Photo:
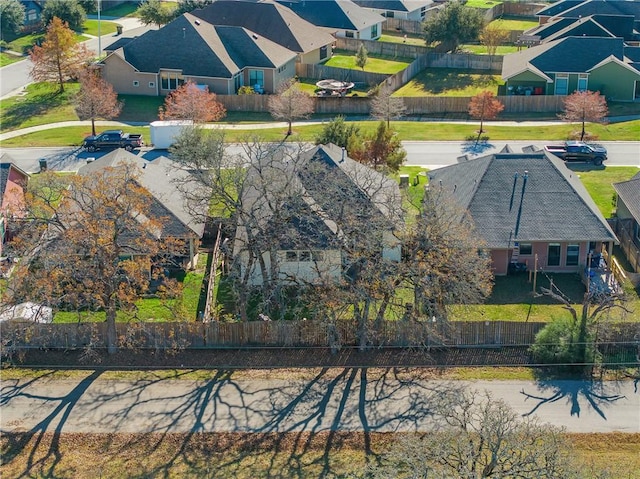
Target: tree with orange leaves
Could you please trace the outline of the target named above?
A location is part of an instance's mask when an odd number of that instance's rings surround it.
[[[191,120],[197,123],[201,123],[217,121],[221,120],[226,114],[226,108],[218,101],[215,93],[209,93],[207,86],[203,89],[199,88],[195,83],[188,81],[167,96],[164,105],[159,108],[159,118],[162,120]]]
[[[163,234],[163,219],[151,214],[153,198],[147,189],[139,184],[140,172],[134,164],[124,164],[74,176],[61,176],[52,172],[44,172],[30,182],[25,200],[27,213],[12,245],[15,255],[23,259],[16,268],[4,293],[15,303],[28,300],[60,309],[82,312],[101,313],[105,315],[108,353],[117,351],[116,315],[124,312],[135,313],[136,301],[148,292],[152,272],[166,251],[179,251],[180,245],[177,241]]]
[[[483,132],[483,122],[486,120],[490,120],[495,119],[504,108],[504,104],[497,99],[491,91],[484,91],[471,98],[468,109],[469,114],[472,118],[480,120],[480,126],[476,143],[480,140],[481,135]]]
[[[30,53],[30,59],[32,63],[30,74],[34,81],[53,82],[59,84],[59,92],[64,92],[64,83],[71,79],[77,78],[82,67],[92,59],[93,53],[88,50],[84,44],[76,43],[74,32],[68,28],[68,24],[55,16],[48,26],[42,45],[33,47]]]
[[[101,118],[109,120],[118,116],[122,109],[123,103],[118,101],[118,97],[111,84],[104,80],[98,73],[88,69],[81,74],[80,79],[80,90],[75,100],[75,110],[79,118],[82,120],[90,119],[92,126],[92,135],[96,136],[95,121],[96,118]]]

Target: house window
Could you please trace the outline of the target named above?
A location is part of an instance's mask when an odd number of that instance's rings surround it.
[[[555,81],[555,95],[568,95],[568,83],[569,79],[567,74],[557,74]]]
[[[297,262],[298,260],[298,256],[296,251],[286,251],[285,256],[285,261],[290,262]]]
[[[394,18],[394,11],[386,11],[384,16],[388,18]]]
[[[560,266],[560,257],[561,247],[559,243],[551,243],[548,245],[548,249],[547,266]]]
[[[28,22],[33,22],[37,21],[38,17],[37,12],[35,9],[29,9],[27,13],[27,18]]]
[[[149,88],[155,88],[155,82],[149,82],[148,85]]]
[[[581,92],[586,91],[587,91],[588,80],[588,76],[585,74],[579,74],[578,79],[577,90]]]
[[[519,247],[519,251],[520,255],[524,256],[528,256],[532,255],[532,244],[530,243],[520,243]]]
[[[177,72],[161,72],[161,88],[164,90],[175,90],[184,83],[184,78],[182,74]]]
[[[249,85],[253,86],[257,85],[261,87],[264,87],[264,71],[262,70],[249,70]]]
[[[140,86],[139,85],[139,81],[135,80],[133,82],[133,86],[136,87]]]
[[[354,38],[354,32],[352,31],[345,31],[345,37],[348,38]]]
[[[580,246],[579,248],[579,244],[567,244],[566,266],[574,266],[578,265]]]
[[[376,24],[371,27],[371,38],[377,38],[378,36],[378,25]]]
[[[319,59],[322,60],[328,57],[328,49],[326,45],[320,48],[319,55]]]
[[[309,262],[312,260],[312,256],[310,251],[301,251],[300,254],[300,261],[303,262]]]

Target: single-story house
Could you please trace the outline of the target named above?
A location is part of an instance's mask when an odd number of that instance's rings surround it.
[[[634,28],[635,18],[630,15],[592,15],[584,18],[558,17],[552,19],[546,23],[528,30],[523,33],[523,37],[533,38],[534,37],[538,39],[538,43],[543,43],[562,38],[573,36],[601,37],[622,38],[627,42],[633,41],[638,39],[638,33]]]
[[[22,30],[25,32],[31,32],[41,28],[42,16],[42,11],[44,7],[44,1],[34,0],[21,0],[20,3],[24,6],[25,14]]]
[[[0,257],[2,257],[3,247],[5,241],[9,240],[11,235],[11,222],[13,218],[20,217],[24,208],[24,194],[29,178],[29,174],[25,172],[16,165],[8,154],[2,152],[0,155]]]
[[[635,273],[640,273],[640,172],[630,180],[613,184],[615,190],[617,195],[616,202],[616,208],[617,228],[624,230],[621,239],[622,244],[626,238],[626,244],[623,249],[628,252],[629,260],[635,268]]]
[[[278,280],[294,284],[301,282],[336,281],[350,274],[354,274],[360,260],[371,255],[398,262],[401,257],[400,240],[394,235],[402,225],[401,200],[398,184],[384,175],[349,158],[343,149],[330,144],[317,146],[300,154],[296,159],[269,160],[268,166],[250,168],[247,179],[248,185],[243,192],[243,206],[252,213],[239,216],[233,247],[233,255],[252,286],[262,284],[264,279],[259,264],[261,260],[267,272],[275,271]]]
[[[547,152],[529,153],[497,153],[428,172],[430,189],[440,188],[468,214],[475,225],[477,235],[483,240],[491,255],[493,271],[497,275],[507,274],[511,268],[532,270],[536,267],[547,272],[579,272],[584,269],[589,257],[604,251],[611,252],[618,239],[575,173],[567,168],[563,161]]]
[[[151,30],[114,50],[110,50],[101,64],[102,76],[118,93],[156,96],[168,94],[187,81],[207,86],[210,92],[226,95],[234,95],[242,85],[249,85],[267,93],[273,92],[279,84],[295,75],[295,65],[298,54],[254,32],[240,26],[212,25],[187,12],[158,30]]]
[[[221,25],[242,27],[283,47],[298,54],[297,63],[317,63],[331,57],[333,44],[335,39],[331,34],[305,20],[286,7],[275,2],[257,2],[249,0],[217,0],[211,4],[191,12],[194,16],[211,25]]]
[[[185,183],[189,178],[190,173],[183,170],[174,161],[162,156],[150,161],[121,149],[117,149],[85,165],[78,170],[79,175],[92,175],[105,168],[123,165],[134,165],[138,168],[140,175],[137,182],[152,195],[153,201],[149,214],[162,222],[162,231],[153,233],[162,238],[172,238],[184,240],[185,244],[184,253],[181,257],[173,259],[180,262],[184,268],[193,268],[197,264],[198,246],[204,232],[206,209],[201,214],[197,214],[187,200],[181,190],[180,185]]]
[[[359,6],[351,0],[276,0],[281,4],[292,10],[298,16],[338,37],[353,38],[367,40],[376,40],[381,36],[384,17]]]
[[[404,20],[416,21],[421,22],[425,20],[429,14],[430,10],[436,12],[439,8],[439,3],[434,2],[434,0],[353,0],[353,2],[363,8],[388,18],[394,18]]]
[[[540,10],[536,14],[540,24],[544,24],[552,19],[557,17],[582,18],[586,18],[593,15],[633,16],[635,20],[635,29],[640,31],[640,2],[636,1],[614,0],[562,0]]]
[[[567,37],[541,44],[516,53],[505,55],[503,60],[502,77],[505,81],[508,94],[516,94],[520,92],[527,94],[567,95],[577,91],[599,91],[609,99],[619,101],[634,101],[640,99],[640,66],[635,59],[637,47],[627,47],[622,38],[588,37]]]

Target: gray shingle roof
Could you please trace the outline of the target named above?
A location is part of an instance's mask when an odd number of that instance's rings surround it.
[[[139,184],[150,192],[154,199],[151,209],[151,216],[163,219],[163,232],[165,236],[184,237],[196,237],[201,238],[204,231],[204,223],[201,218],[193,215],[189,211],[184,197],[178,187],[176,180],[186,180],[190,174],[179,168],[178,164],[165,157],[160,157],[152,161],[148,161],[122,149],[117,149],[100,158],[80,168],[78,173],[82,175],[88,175],[108,167],[130,164],[136,165],[140,171]]]
[[[545,152],[527,154],[519,153],[490,155],[470,161],[435,170],[429,173],[431,188],[443,188],[462,208],[470,213],[478,233],[487,243],[490,248],[506,248],[513,245],[514,240],[531,242],[536,241],[617,241],[616,237],[575,173],[569,170],[561,160]],[[526,185],[524,178],[525,170],[527,174]]]
[[[502,74],[503,78],[509,78],[527,69],[531,69],[546,73],[560,72],[569,73],[584,73],[605,59],[613,56],[620,60],[624,60],[624,43],[622,38],[589,37],[567,37],[542,44],[504,57]]]
[[[632,179],[627,181],[613,184],[614,189],[618,195],[619,199],[623,201],[629,211],[635,219],[636,221],[640,223],[640,173],[637,173]]]
[[[322,27],[339,30],[349,30],[358,31],[370,27],[383,21],[385,17],[362,8],[349,0],[278,0],[279,3],[289,8],[300,17],[317,26]]]
[[[411,12],[421,8],[424,6],[430,6],[434,4],[434,0],[352,0],[358,5],[364,8],[373,8],[383,10],[406,12]]]
[[[122,49],[124,58],[138,70],[146,72],[157,72],[161,69],[170,69],[181,70],[184,75],[214,78],[229,78],[247,66],[269,68],[279,67],[295,57],[295,53],[269,40],[241,27],[225,26],[215,26],[199,20],[191,14],[185,14],[158,30],[152,30],[126,44]]]
[[[640,2],[636,1],[620,0],[587,0],[553,15],[572,17],[586,17],[592,15],[630,15],[634,16],[636,20],[640,20]]]
[[[540,10],[535,14],[538,16],[555,16],[576,6],[584,2],[586,0],[562,0]]]
[[[561,38],[572,36],[607,37],[619,37],[628,40],[633,40],[635,36],[633,24],[634,20],[632,16],[597,15],[593,15],[585,18],[556,18],[538,27],[528,30],[525,34],[538,36],[544,41],[549,41]]]
[[[331,35],[305,20],[301,18],[289,9],[275,2],[259,2],[243,0],[217,0],[202,9],[197,9],[190,13],[211,25],[241,26],[292,51],[300,53],[305,53],[333,43],[334,39]]]

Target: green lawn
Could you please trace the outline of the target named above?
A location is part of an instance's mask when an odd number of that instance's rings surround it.
[[[615,208],[614,191],[612,184],[628,180],[638,173],[638,168],[632,167],[606,167],[602,170],[577,171],[579,177],[605,218],[610,218]],[[577,168],[572,165],[573,169]]]
[[[364,71],[385,74],[395,74],[405,69],[412,61],[411,59],[369,56]],[[335,50],[333,55],[324,65],[332,67],[360,70],[355,63],[356,59],[355,52],[343,50]]]
[[[467,0],[467,1],[464,6],[483,9],[488,9],[501,3],[503,3],[501,1],[483,0]]]
[[[477,44],[465,44],[460,46],[461,53],[468,53],[480,55],[488,55],[487,47],[485,45]],[[496,48],[496,55],[505,55],[510,53],[514,53],[518,51],[518,47],[514,45],[501,45]]]
[[[461,141],[473,133],[478,127],[473,124],[425,122],[407,121],[393,121],[392,126],[402,140]],[[8,147],[66,146],[79,145],[81,141],[91,130],[87,125],[78,127],[58,128],[33,133],[2,141],[3,146]],[[571,125],[524,127],[497,126],[486,124],[487,133],[492,141],[527,140],[535,141],[543,138],[547,140],[566,140],[574,129]],[[600,141],[636,141],[640,136],[640,120],[606,125],[590,125],[589,130],[598,134]],[[287,128],[252,129],[248,123],[246,129],[225,130],[225,140],[231,142],[241,141],[249,135],[258,134],[267,141],[278,141],[283,139]],[[295,126],[291,141],[314,141],[321,131],[324,125],[313,125]],[[362,131],[373,132],[379,123],[374,121],[357,122]],[[149,139],[149,127],[124,127],[123,131],[143,133],[145,139]]]
[[[198,309],[206,265],[207,258],[203,253],[200,258],[197,270],[187,272],[184,277],[178,278],[182,283],[183,289],[181,298],[164,301],[157,298],[148,298],[137,301],[135,319],[143,321],[155,320],[160,321],[193,320],[197,319]],[[105,321],[105,316],[104,312],[93,313],[87,312],[57,312],[54,317],[54,322],[59,323]],[[132,320],[132,314],[118,313],[117,321],[124,322]]]
[[[503,17],[494,20],[490,23],[492,27],[494,26],[505,30],[526,31],[539,25],[538,21],[534,20],[530,20],[512,17]]]
[[[58,94],[56,85],[44,83],[37,83],[26,86],[27,95],[21,96],[15,96],[0,100],[0,131],[4,132],[37,125],[52,123],[60,121],[77,120],[77,116],[72,105],[73,98],[79,89],[78,83],[65,83],[65,93]]]
[[[94,36],[98,36],[98,20],[87,19],[83,26],[83,33]],[[100,35],[106,35],[114,33],[117,31],[117,26],[118,24],[114,22],[101,20],[100,23]]]
[[[0,67],[1,67],[20,61],[24,59],[24,57],[14,55],[5,53],[4,52],[0,52]]]
[[[101,11],[101,15],[107,17],[135,17],[138,7],[138,2],[132,1],[125,1],[111,8],[106,9]]]
[[[447,96],[468,97],[473,96],[483,91],[488,90],[497,94],[498,86],[505,84],[499,75],[492,75],[484,72],[469,70],[434,68],[428,68],[421,72],[409,82],[394,93],[394,96],[409,97],[434,96]]]

